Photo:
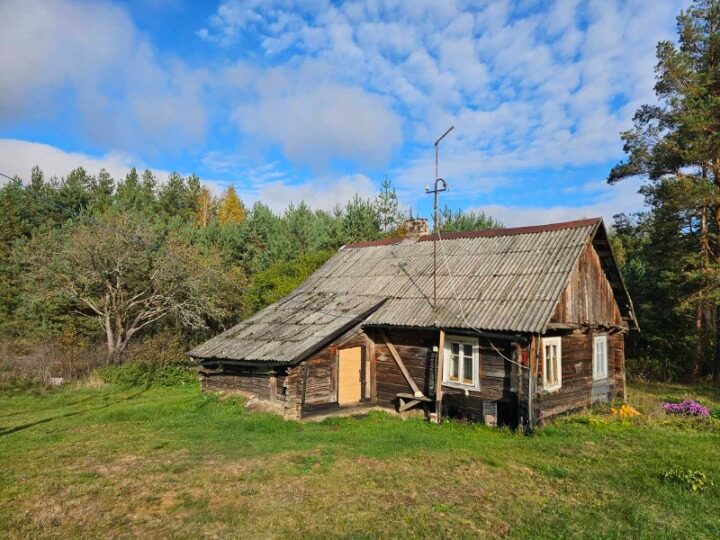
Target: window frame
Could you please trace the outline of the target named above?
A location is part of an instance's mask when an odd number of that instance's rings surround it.
[[[451,335],[446,335],[445,339],[443,355],[443,378],[442,385],[447,386],[465,389],[480,390],[479,363],[480,363],[479,352],[479,339],[471,336]],[[450,367],[452,348],[452,343],[457,343],[461,345],[472,344],[472,363],[473,369],[472,384],[462,382],[464,375],[464,369],[463,354],[460,355],[458,369],[458,381],[449,380]]]
[[[562,388],[562,339],[559,335],[552,337],[543,337],[541,341],[543,376],[542,374],[543,386],[544,391],[555,391]],[[546,353],[546,345],[552,345],[556,345],[557,354],[556,361],[557,383],[552,384],[548,382],[548,375]]]
[[[603,381],[608,379],[609,375],[609,365],[608,343],[607,334],[593,335],[593,348],[592,365],[593,381]],[[604,373],[600,373],[598,369],[598,358],[597,354],[598,350],[597,343],[603,343],[604,361]]]

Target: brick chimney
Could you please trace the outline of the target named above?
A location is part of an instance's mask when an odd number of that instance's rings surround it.
[[[429,229],[427,220],[423,218],[412,218],[405,221],[403,225],[404,233],[405,237],[416,238],[422,235],[429,234]]]

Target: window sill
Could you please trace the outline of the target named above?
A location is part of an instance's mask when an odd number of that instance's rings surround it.
[[[597,383],[610,382],[610,380],[609,376],[606,376],[598,378],[593,377],[593,383]]]
[[[561,390],[562,389],[562,385],[557,385],[559,386],[545,386],[541,388],[542,393],[548,394],[557,392]]]
[[[442,386],[461,390],[476,391],[480,391],[480,388],[478,386],[460,383],[449,381],[443,381]]]

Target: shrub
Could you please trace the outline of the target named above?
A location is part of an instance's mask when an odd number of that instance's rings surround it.
[[[627,404],[622,404],[621,406],[615,407],[611,407],[611,413],[615,416],[622,418],[636,417],[641,415],[641,413],[631,406]]]
[[[670,469],[662,474],[662,479],[666,482],[670,482],[679,484],[695,492],[701,492],[714,485],[705,472],[699,470],[685,469]]]
[[[122,365],[100,368],[97,372],[101,379],[106,383],[128,388],[140,386],[149,387],[167,387],[197,384],[197,372],[189,362],[179,363],[162,364],[155,362],[131,362]]]
[[[663,404],[663,408],[667,414],[676,414],[690,416],[696,416],[707,417],[711,414],[708,408],[693,400],[685,400],[679,403],[667,402]]]

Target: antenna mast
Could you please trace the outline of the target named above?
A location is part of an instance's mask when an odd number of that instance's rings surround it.
[[[426,194],[433,193],[434,197],[433,239],[433,310],[437,310],[437,250],[438,224],[438,194],[448,189],[446,181],[439,177],[439,151],[438,153],[439,144],[455,127],[451,126],[434,142],[435,152],[435,176],[434,187],[433,191],[426,187]]]

